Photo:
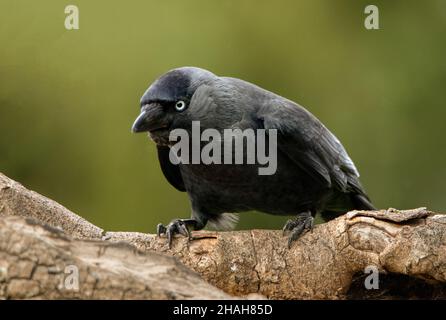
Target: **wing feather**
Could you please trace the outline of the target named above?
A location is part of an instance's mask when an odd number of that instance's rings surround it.
[[[163,174],[170,184],[178,190],[184,192],[186,191],[181,173],[179,166],[171,163],[169,157],[170,147],[158,145],[157,148],[159,161]]]
[[[306,110],[298,105],[288,100],[279,101],[279,106],[272,111],[263,114],[264,125],[266,129],[278,129],[278,148],[303,169],[314,177],[318,178],[329,187],[333,187],[343,192],[347,192],[352,191],[351,187],[360,187],[358,178],[359,174],[353,162],[340,142],[319,120]]]

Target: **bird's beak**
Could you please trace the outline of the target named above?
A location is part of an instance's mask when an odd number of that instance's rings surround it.
[[[132,132],[136,133],[143,132],[151,131],[166,127],[166,125],[162,123],[163,113],[162,107],[157,104],[153,105],[149,105],[143,106],[140,115],[136,119],[133,124],[132,128]]]
[[[149,131],[147,130],[146,129],[146,123],[147,113],[146,111],[142,111],[138,117],[137,117],[132,126],[132,132],[136,133],[140,132]]]

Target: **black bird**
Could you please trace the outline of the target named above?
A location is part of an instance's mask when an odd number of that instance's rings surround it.
[[[313,115],[303,107],[292,101],[243,80],[227,77],[220,77],[206,70],[193,67],[184,67],[169,71],[156,80],[141,97],[141,113],[133,124],[132,132],[147,132],[157,145],[158,156],[161,168],[166,178],[177,190],[188,193],[192,209],[191,219],[175,219],[166,226],[158,224],[157,233],[167,235],[170,247],[173,234],[179,233],[190,237],[190,230],[201,230],[208,222],[220,227],[235,221],[236,213],[253,210],[279,215],[296,215],[295,219],[287,222],[283,230],[290,233],[288,246],[304,232],[312,228],[314,216],[319,212],[325,221],[353,209],[370,210],[374,208],[359,181],[359,173],[339,140]],[[258,175],[259,164],[175,164],[170,161],[169,155],[170,149],[175,142],[169,141],[169,133],[174,129],[185,129],[190,133],[193,121],[200,121],[201,130],[212,128],[221,132],[228,128],[277,130],[277,169],[273,175]]]

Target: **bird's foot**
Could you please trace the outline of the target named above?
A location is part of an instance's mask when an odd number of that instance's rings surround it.
[[[173,219],[166,227],[161,223],[157,225],[157,235],[165,234],[167,238],[168,242],[169,250],[171,247],[174,234],[180,234],[187,237],[189,241],[191,238],[191,234],[188,227],[195,227],[197,222],[196,220],[192,219]]]
[[[283,229],[283,235],[289,233],[288,244],[288,248],[291,248],[292,243],[296,240],[303,234],[313,229],[314,223],[314,219],[310,212],[306,212],[306,213],[299,215],[297,218],[288,220]]]

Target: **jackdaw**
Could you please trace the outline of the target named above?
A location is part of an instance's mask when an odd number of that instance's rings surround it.
[[[357,169],[340,142],[318,119],[303,107],[292,101],[240,79],[218,76],[204,69],[193,67],[183,67],[169,71],[156,80],[143,95],[140,101],[141,112],[133,124],[132,132],[147,132],[157,146],[158,157],[163,174],[169,183],[178,190],[188,194],[192,209],[191,219],[175,219],[166,226],[159,224],[156,233],[166,235],[170,247],[174,233],[190,237],[190,230],[200,230],[210,223],[220,228],[236,222],[237,213],[254,210],[275,215],[296,215],[295,219],[288,220],[283,229],[284,233],[289,233],[288,246],[302,234],[312,228],[315,215],[319,212],[325,221],[353,209],[370,210],[374,208],[360,183]],[[193,121],[199,121],[202,129],[212,128],[222,132],[227,128],[277,130],[277,169],[273,175],[258,175],[259,164],[208,164],[174,163],[169,152],[175,142],[169,139],[169,133],[176,128],[191,131]]]

